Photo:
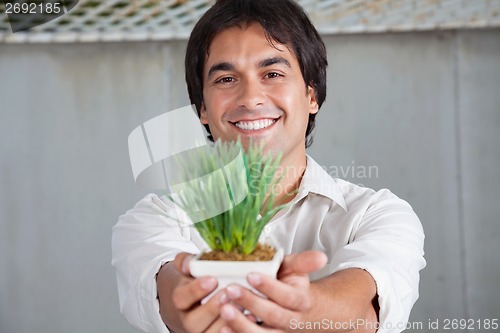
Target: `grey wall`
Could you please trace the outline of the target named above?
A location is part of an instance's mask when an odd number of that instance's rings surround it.
[[[43,45],[0,45],[0,333],[135,332],[119,314],[114,272],[110,264],[110,234],[117,217],[145,195],[134,184],[128,158],[127,135],[141,123],[167,111],[188,104],[183,77],[184,42],[128,43]],[[500,278],[500,231],[498,198],[500,153],[500,30],[331,36],[325,38],[330,60],[328,98],[319,115],[314,145],[308,152],[333,174],[376,189],[387,187],[411,203],[421,219],[426,233],[427,268],[422,273],[421,296],[413,311],[411,322],[423,322],[425,332],[429,320],[448,318],[499,318],[500,298],[497,282]]]
[[[331,65],[328,103],[319,116],[320,125],[311,152],[324,165],[337,165],[365,167],[378,166],[378,172],[367,179],[362,172],[349,179],[373,188],[387,187],[410,202],[420,217],[426,233],[426,257],[428,264],[421,276],[420,299],[414,309],[411,320],[417,325],[421,321],[425,330],[429,321],[440,319],[440,328],[444,328],[443,319],[480,319],[500,317],[500,293],[497,287],[500,276],[500,218],[498,200],[500,153],[500,30],[451,33],[390,34],[371,36],[340,36],[327,39]]]

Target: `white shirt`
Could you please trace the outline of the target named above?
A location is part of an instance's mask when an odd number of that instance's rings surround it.
[[[278,213],[267,225],[262,237],[270,236],[282,246],[286,254],[308,250],[320,250],[328,255],[328,263],[321,271],[311,274],[312,281],[347,268],[360,268],[370,272],[376,283],[380,308],[379,333],[401,332],[409,318],[410,311],[418,296],[419,272],[426,264],[423,255],[424,233],[420,222],[410,205],[387,190],[374,191],[339,179],[333,179],[308,155],[306,169],[297,194],[289,206]],[[171,219],[172,207],[165,198],[150,193],[134,207],[121,217],[113,229],[112,239],[113,265],[116,269],[121,312],[134,327],[145,332],[169,332],[160,316],[157,296],[156,275],[163,264],[174,259],[178,252],[197,253],[207,246],[194,228],[185,227],[181,228]]]

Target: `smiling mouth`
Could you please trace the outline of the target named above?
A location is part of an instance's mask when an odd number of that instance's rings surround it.
[[[277,119],[264,119],[249,121],[241,121],[233,123],[235,126],[243,130],[252,131],[254,131],[264,129],[274,124],[279,118]]]

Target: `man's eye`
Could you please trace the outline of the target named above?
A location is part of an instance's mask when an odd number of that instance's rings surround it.
[[[224,77],[216,81],[216,83],[230,83],[234,82],[234,78],[230,77]]]
[[[281,76],[280,74],[275,72],[272,72],[265,75],[269,78],[276,78]]]

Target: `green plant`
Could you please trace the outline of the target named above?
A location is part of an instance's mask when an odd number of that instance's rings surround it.
[[[282,178],[276,175],[281,158],[281,154],[274,156],[270,153],[265,153],[262,145],[251,143],[246,152],[240,143],[217,141],[213,147],[207,147],[177,158],[176,162],[182,172],[180,178],[176,180],[177,185],[172,186],[175,194],[170,197],[190,218],[194,222],[194,226],[212,250],[220,250],[226,252],[236,252],[242,254],[252,253],[265,226],[275,213],[286,205],[274,207],[276,195],[273,190],[273,186]]]

